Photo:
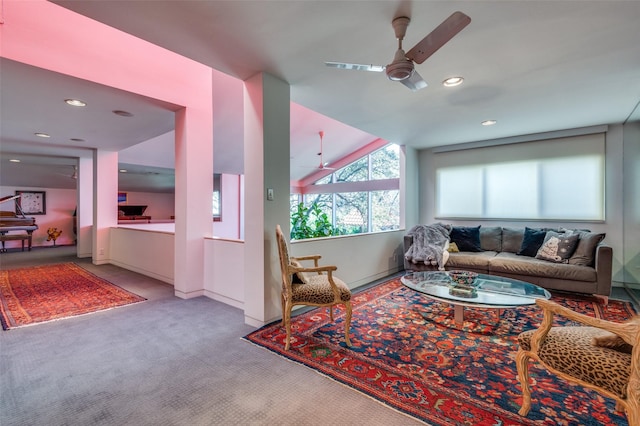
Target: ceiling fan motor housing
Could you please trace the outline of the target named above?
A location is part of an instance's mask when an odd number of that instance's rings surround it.
[[[401,16],[402,17],[397,17],[391,22],[399,45],[392,63],[386,66],[386,73],[388,78],[393,81],[402,81],[408,79],[413,74],[414,68],[414,62],[406,58],[406,54],[402,48],[402,42],[406,34],[406,31],[410,21],[409,17]]]
[[[386,73],[389,79],[393,81],[401,81],[406,79],[410,77],[414,71],[414,63],[405,57],[405,52],[401,49],[397,49],[394,59],[392,63],[386,66]]]

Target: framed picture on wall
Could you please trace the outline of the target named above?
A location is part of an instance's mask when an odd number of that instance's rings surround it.
[[[24,213],[22,214],[42,215],[46,214],[46,192],[42,191],[15,191],[15,195],[20,195],[20,197],[16,199],[16,214]]]
[[[118,192],[118,203],[128,202],[127,201],[127,193],[125,192]]]

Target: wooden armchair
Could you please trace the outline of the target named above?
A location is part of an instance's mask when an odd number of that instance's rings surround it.
[[[519,414],[526,417],[531,407],[531,396],[529,380],[528,363],[530,357],[542,364],[549,372],[567,380],[597,391],[603,395],[615,399],[617,411],[625,411],[629,425],[640,425],[640,321],[631,321],[624,323],[616,323],[583,315],[548,300],[539,299],[535,302],[543,309],[544,319],[539,329],[522,332],[518,338],[520,347],[516,357],[518,378],[522,388],[523,402]],[[555,313],[586,326],[578,326],[552,327]]]
[[[285,350],[289,350],[291,334],[291,312],[294,305],[328,306],[330,310],[330,317],[333,322],[333,305],[343,304],[346,310],[345,327],[345,344],[350,347],[349,332],[352,313],[351,298],[351,293],[347,285],[332,273],[338,269],[335,265],[319,266],[320,255],[313,255],[298,257],[290,257],[286,240],[279,225],[276,225],[276,232],[282,278],[282,290],[281,294],[282,308],[282,323],[286,328],[286,337]],[[314,267],[303,267],[300,261],[308,261],[313,260]]]

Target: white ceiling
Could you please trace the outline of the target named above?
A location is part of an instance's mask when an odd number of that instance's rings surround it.
[[[292,90],[292,179],[296,179],[307,173],[301,165],[317,164],[318,130],[325,130],[325,162],[343,156],[345,150],[370,141],[376,136],[394,142],[422,148],[589,126],[640,120],[640,2],[634,1],[337,1],[321,0],[299,1],[146,1],[62,0],[55,3],[220,70],[221,87],[241,91],[241,81],[263,70],[288,82]],[[56,113],[62,106],[38,102],[38,124],[65,134],[56,144],[69,144],[68,138],[80,137],[70,130],[92,130],[86,142],[100,144],[113,139],[111,122],[117,122],[118,139],[130,145],[154,137],[157,144],[171,146],[171,106],[101,87],[91,87],[103,108],[101,117],[77,118],[70,123]],[[457,9],[472,17],[471,23],[434,55],[415,67],[430,86],[414,93],[398,83],[389,81],[384,74],[326,68],[324,60],[383,65],[390,63],[397,46],[391,25],[392,18],[403,14],[412,18],[403,46],[408,50]],[[25,70],[5,59],[0,64],[2,75],[2,168],[0,176],[5,186],[5,153],[44,144],[33,139],[33,105],[21,109],[8,103],[8,98],[25,97],[34,86],[50,91],[65,85],[65,77],[38,70]],[[231,143],[214,145],[214,170],[225,172],[224,165],[241,164],[242,125],[232,116],[243,107],[236,103],[229,110],[230,116],[214,123],[214,136],[224,134]],[[139,128],[127,130],[126,119],[109,113],[114,109],[135,109]],[[316,122],[295,123],[295,111],[304,115],[306,108],[322,114]],[[464,85],[447,89],[440,84],[447,76],[464,76]],[[483,127],[479,123],[487,118],[499,121],[495,126]],[[76,81],[68,86],[86,89],[93,84]],[[124,151],[119,158],[133,163]],[[222,165],[215,165],[216,159],[224,159]],[[350,125],[352,136],[344,135]],[[30,123],[29,129],[16,125]]]

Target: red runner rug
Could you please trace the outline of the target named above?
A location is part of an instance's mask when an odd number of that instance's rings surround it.
[[[95,312],[146,300],[98,277],[73,263],[44,266],[0,271],[0,319],[4,330],[39,323]]]
[[[465,308],[465,320],[463,325],[454,324],[452,307],[434,301],[402,285],[397,278],[352,295],[353,313],[351,331],[352,348],[347,348],[344,343],[344,310],[334,311],[335,322],[330,321],[328,309],[317,309],[295,316],[292,320],[291,350],[284,351],[285,329],[277,321],[249,334],[245,339],[289,359],[309,367],[412,417],[434,425],[627,425],[626,417],[614,409],[615,403],[593,391],[569,384],[532,363],[529,371],[534,381],[532,408],[527,417],[517,415],[521,402],[521,392],[515,364],[518,333],[538,327],[542,319],[541,311],[536,305],[504,310],[499,320],[494,310]],[[554,295],[553,300],[576,311],[613,321],[623,321],[635,313],[631,303],[612,300],[606,307],[589,298],[564,295]],[[569,324],[565,319],[558,324]]]

